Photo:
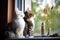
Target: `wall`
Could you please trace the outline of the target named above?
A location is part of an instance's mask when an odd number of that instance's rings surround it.
[[[0,28],[1,30],[3,26],[4,27],[7,23],[7,5],[8,1],[7,3],[8,0],[0,0],[1,5],[0,8],[1,11],[0,16]]]
[[[4,36],[3,29],[6,25],[7,23],[7,8],[8,0],[0,0],[0,13],[1,11],[0,16],[0,38],[1,40],[4,39],[3,36],[4,38],[3,34]]]
[[[13,10],[13,4],[12,0],[8,0],[8,10],[7,14],[8,12],[7,17],[7,21],[9,24],[12,20],[12,16]]]

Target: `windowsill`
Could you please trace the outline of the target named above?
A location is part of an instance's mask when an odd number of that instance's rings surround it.
[[[14,40],[19,39],[59,39],[60,37],[42,37],[36,36],[38,37],[30,38],[13,38],[13,40],[16,39]]]

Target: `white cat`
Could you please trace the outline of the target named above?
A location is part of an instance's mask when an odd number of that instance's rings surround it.
[[[16,31],[16,36],[19,38],[24,38],[23,33],[25,27],[25,23],[24,19],[23,19],[25,15],[24,14],[22,11],[18,10],[18,8],[15,9],[16,17],[13,21],[13,27],[15,27]]]

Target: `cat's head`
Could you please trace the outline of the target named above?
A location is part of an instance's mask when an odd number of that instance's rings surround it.
[[[16,15],[19,19],[20,17],[24,18],[25,14],[24,16],[24,13],[17,8],[15,9]]]
[[[33,14],[31,10],[26,10],[24,13],[27,18],[31,18],[31,17],[35,18],[36,14],[35,16],[34,13]]]

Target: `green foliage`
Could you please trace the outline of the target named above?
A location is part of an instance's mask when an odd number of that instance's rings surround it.
[[[41,34],[40,33],[40,29],[39,31],[40,27],[40,23],[42,19],[42,21],[45,20],[46,20],[46,26],[45,24],[46,28],[47,32],[48,31],[48,27],[49,27],[53,30],[51,31],[56,31],[59,27],[60,29],[60,21],[59,23],[60,19],[60,13],[58,12],[56,7],[55,7],[51,10],[49,10],[47,18],[48,16],[48,19],[47,20],[42,17],[41,15],[42,11],[37,12],[35,11],[36,9],[39,5],[39,4],[32,2],[32,12],[36,15],[35,22],[35,33]],[[49,26],[48,22],[49,18],[51,20],[51,24]],[[47,5],[46,9],[48,7]]]

